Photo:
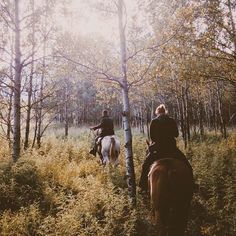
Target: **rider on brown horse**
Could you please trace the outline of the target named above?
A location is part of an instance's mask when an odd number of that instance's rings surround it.
[[[92,130],[102,129],[100,133],[95,139],[94,147],[93,148],[89,153],[95,156],[96,156],[97,148],[97,142],[100,137],[100,142],[102,138],[109,135],[114,135],[114,129],[113,120],[109,117],[107,109],[103,111],[103,116],[102,116],[100,124],[96,126],[89,128]]]
[[[139,186],[143,192],[148,192],[148,175],[151,165],[157,160],[164,158],[176,158],[184,161],[191,170],[192,172],[192,168],[190,164],[183,153],[177,148],[175,139],[179,134],[177,126],[175,120],[169,117],[166,113],[165,105],[161,104],[161,105],[157,107],[156,112],[157,117],[152,120],[150,126],[150,135],[152,143],[149,147],[149,153],[146,158],[144,162],[142,167],[142,171],[140,179]]]

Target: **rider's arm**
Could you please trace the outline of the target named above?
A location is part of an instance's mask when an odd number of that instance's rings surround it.
[[[152,120],[150,126],[150,137],[152,142],[156,142],[157,137],[156,132],[157,127],[156,122],[155,120]]]
[[[172,123],[171,121],[172,128],[173,136],[177,138],[179,135],[179,133],[177,125],[174,119],[171,119]]]
[[[99,129],[104,127],[104,119],[102,119],[100,124],[92,128],[95,130]]]
[[[101,128],[101,124],[98,125],[93,127],[93,130],[97,130],[97,129]]]

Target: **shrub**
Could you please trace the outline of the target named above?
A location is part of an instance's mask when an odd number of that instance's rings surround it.
[[[192,149],[193,153],[192,162],[196,181],[200,184],[200,190],[195,195],[192,206],[191,225],[191,235],[214,235],[218,236],[225,235],[231,236],[235,235],[236,227],[236,214],[235,216],[236,208],[235,202],[236,194],[236,180],[235,175],[236,159],[235,161],[236,151],[231,145],[231,139],[228,141],[217,141],[213,144],[211,139],[208,143],[207,141],[201,144],[192,143]]]
[[[138,204],[135,210],[131,208],[128,196],[125,177],[126,173],[123,146],[120,157],[121,166],[116,170],[108,167],[104,168],[100,165],[97,159],[88,154],[89,146],[88,137],[85,131],[81,132],[76,137],[65,140],[52,137],[42,145],[41,149],[36,149],[25,152],[16,164],[6,160],[11,157],[6,149],[0,151],[4,155],[0,162],[0,235],[107,235],[151,236],[157,234],[156,229],[150,224],[150,208],[143,203],[138,194]],[[226,142],[212,136],[201,143],[196,138],[186,152],[193,167],[196,181],[200,186],[200,190],[194,195],[188,227],[188,235],[195,236],[220,236],[224,235],[229,236],[235,235],[236,225],[236,208],[235,201],[236,191],[235,187],[236,149],[235,136],[231,136]],[[141,170],[141,166],[146,154],[145,136],[140,135],[134,135],[134,160],[137,182],[138,182]]]
[[[36,202],[42,201],[43,197],[43,184],[38,173],[38,169],[33,161],[19,160],[15,165],[11,162],[5,162],[1,163],[0,170],[0,211],[8,210],[15,211],[19,210],[21,207],[25,207]]]
[[[9,210],[5,211],[4,212],[1,216],[0,221],[0,234],[3,235],[9,235],[13,236],[24,235],[29,235],[33,236],[34,235],[38,235],[37,230],[41,224],[41,216],[39,208],[37,205],[30,205],[26,207],[21,207],[17,212],[13,212]]]

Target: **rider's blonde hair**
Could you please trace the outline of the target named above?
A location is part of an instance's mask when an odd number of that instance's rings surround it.
[[[166,109],[164,104],[160,104],[162,105],[159,105],[156,109],[155,113],[156,115],[165,114],[167,113]]]

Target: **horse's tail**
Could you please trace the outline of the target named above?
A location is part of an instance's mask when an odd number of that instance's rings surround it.
[[[191,173],[188,167],[181,161],[173,158],[167,158],[156,161],[152,166],[149,173],[150,194],[155,216],[156,223],[163,222],[161,227],[164,230],[168,229],[169,233],[168,235],[184,235],[184,229],[186,226],[187,218],[187,214],[192,196],[192,184]]]
[[[113,162],[116,158],[116,145],[115,138],[113,137],[111,137],[110,153],[110,157]]]

